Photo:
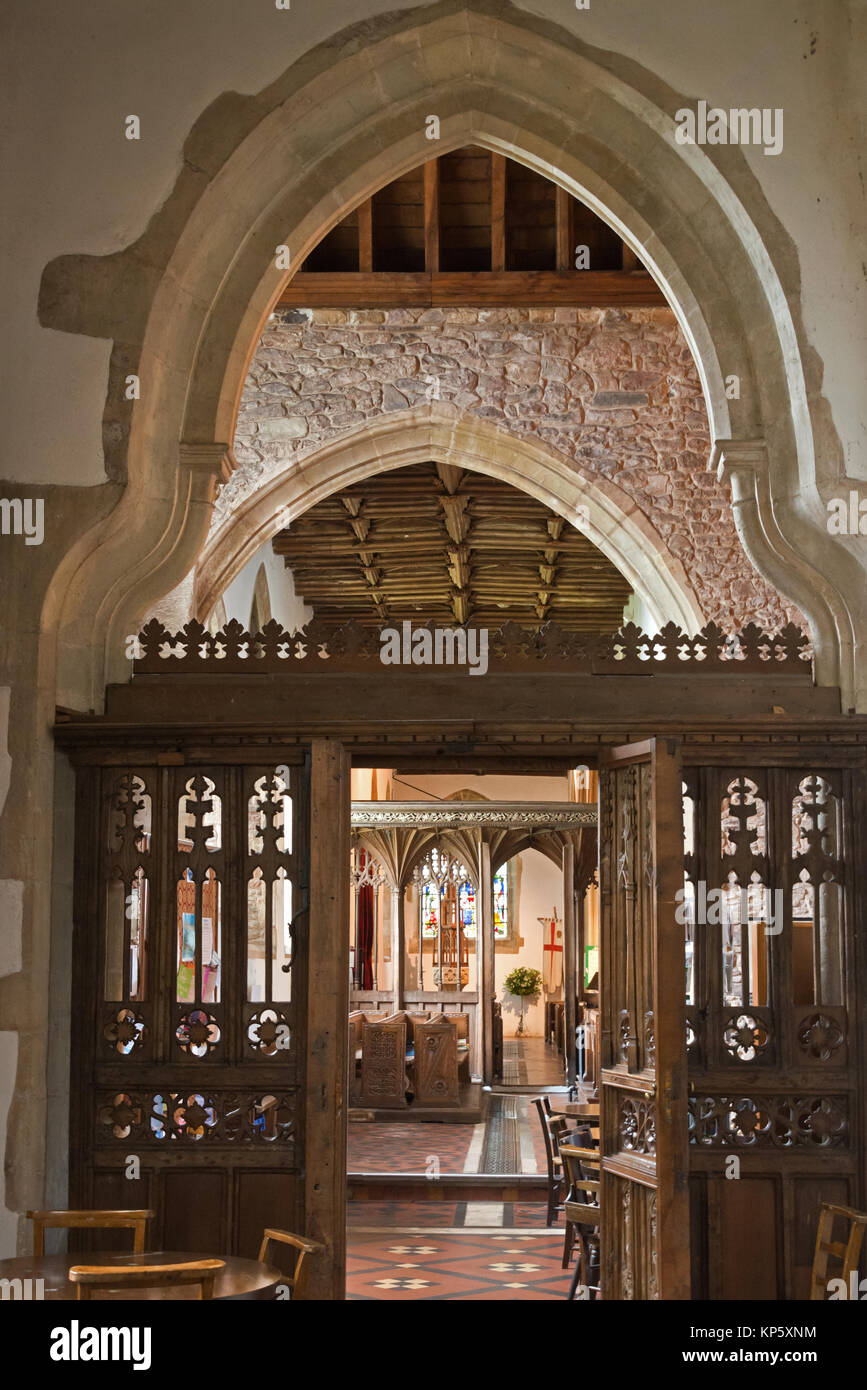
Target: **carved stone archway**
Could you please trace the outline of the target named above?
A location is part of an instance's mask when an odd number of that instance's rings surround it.
[[[47,268],[42,287],[41,316],[45,325],[118,341],[106,408],[115,477],[127,479],[123,496],[108,516],[71,544],[55,573],[42,616],[47,641],[58,639],[59,702],[99,708],[105,681],[126,676],[125,639],[148,608],[190,572],[206,541],[215,481],[229,468],[234,417],[252,346],[286,279],[273,252],[287,244],[296,266],[324,233],[371,192],[426,158],[425,117],[434,110],[440,119],[439,153],[473,142],[510,155],[554,179],[605,217],[637,252],[665,290],[698,363],[715,444],[715,461],[732,484],[739,535],[756,568],[809,617],[821,682],[842,685],[846,704],[856,702],[855,626],[867,620],[865,588],[851,538],[828,539],[824,498],[843,485],[836,442],[828,432],[818,372],[808,377],[805,337],[798,321],[797,264],[784,230],[772,216],[740,150],[677,145],[673,116],[685,100],[638,66],[582,43],[554,25],[488,0],[457,6],[447,0],[428,9],[399,12],[343,32],[309,53],[257,97],[214,103],[191,134],[177,194],[137,244],[111,257],[61,257]],[[120,384],[130,369],[143,380],[142,398],[125,415]],[[726,399],[725,379],[739,376],[739,400]]]

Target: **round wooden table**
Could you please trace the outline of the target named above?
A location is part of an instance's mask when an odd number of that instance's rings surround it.
[[[274,1267],[252,1260],[209,1254],[169,1251],[135,1253],[115,1252],[68,1253],[38,1256],[27,1256],[0,1260],[0,1279],[44,1280],[44,1300],[78,1301],[76,1287],[68,1278],[70,1267],[86,1265],[170,1264],[218,1258],[224,1259],[225,1267],[215,1278],[214,1299],[231,1300],[275,1300],[280,1284],[288,1288],[287,1277]],[[173,1289],[142,1289],[109,1292],[111,1300],[198,1300],[199,1286],[187,1286]],[[39,1295],[35,1284],[29,1297],[35,1301]],[[95,1300],[105,1299],[106,1293],[98,1293]]]

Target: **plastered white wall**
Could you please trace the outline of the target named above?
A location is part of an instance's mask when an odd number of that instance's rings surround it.
[[[516,966],[523,966],[543,972],[543,926],[538,918],[550,916],[555,911],[562,922],[563,914],[562,872],[556,866],[537,851],[529,850],[518,856],[521,862],[518,929],[523,945],[517,954],[495,951],[495,993],[503,1008],[503,1031],[505,1037],[515,1036],[520,1016],[520,1002],[505,989],[505,979]],[[534,1002],[526,1001],[524,1011],[524,1033],[528,1036],[542,1036],[544,1032],[544,997],[541,993]]]
[[[270,544],[257,551],[222,594],[227,620],[236,619],[246,627],[250,619],[255,582],[260,567],[264,564],[269,593],[272,617],[289,632],[295,631],[311,618],[314,610],[295,593],[292,572],[284,566],[282,558],[275,555]]]

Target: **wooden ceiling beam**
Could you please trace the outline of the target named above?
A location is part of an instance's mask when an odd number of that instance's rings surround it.
[[[627,307],[666,306],[667,300],[647,271],[585,271],[563,273],[554,271],[403,272],[296,272],[281,294],[278,304],[285,307],[374,308],[401,307]]]

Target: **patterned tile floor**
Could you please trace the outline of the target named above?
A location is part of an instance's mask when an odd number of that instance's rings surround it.
[[[438,1160],[440,1173],[463,1173],[477,1126],[434,1123],[409,1123],[351,1122],[348,1127],[348,1172],[425,1173],[432,1157]]]
[[[572,1274],[561,1267],[563,1236],[559,1233],[544,1234],[509,1231],[488,1232],[474,1229],[426,1232],[350,1230],[347,1264],[347,1300],[431,1301],[436,1300],[496,1301],[565,1299]]]

